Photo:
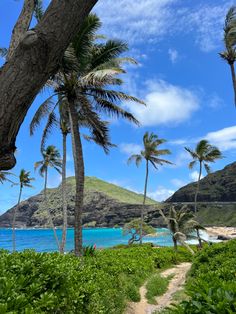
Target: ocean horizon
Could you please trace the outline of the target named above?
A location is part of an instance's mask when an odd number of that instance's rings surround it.
[[[49,252],[56,251],[57,248],[52,229],[42,228],[38,229],[34,228],[26,228],[24,229],[16,229],[16,247],[18,251],[22,251],[26,249],[33,249],[39,252]],[[122,228],[83,228],[83,246],[95,245],[98,248],[107,248],[122,244],[127,244],[130,237],[129,235],[122,235]],[[156,229],[158,236],[156,237],[144,237],[143,240],[144,243],[150,242],[156,245],[163,246],[172,246],[172,239],[168,229],[164,228],[158,228]],[[0,228],[0,249],[6,249],[10,251],[12,250],[12,228]],[[74,228],[68,228],[67,236],[66,251],[72,250],[74,246]],[[62,232],[61,228],[56,230],[59,239],[61,239]]]

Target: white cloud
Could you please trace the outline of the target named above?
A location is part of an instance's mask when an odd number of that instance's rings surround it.
[[[199,108],[199,100],[196,94],[192,91],[188,89],[181,87],[173,85],[167,82],[162,80],[156,81],[153,80],[146,82],[147,88],[147,93],[145,97],[143,97],[145,102],[148,106],[138,106],[132,103],[127,103],[126,106],[135,116],[139,120],[143,126],[169,125],[173,126],[183,122],[189,119],[194,112]]]
[[[195,182],[198,181],[199,173],[199,172],[195,170],[196,171],[191,172],[189,176],[191,180],[191,181]],[[204,178],[204,176],[205,175],[201,174],[201,178],[200,179]]]
[[[166,199],[172,195],[175,191],[170,189],[168,189],[162,186],[158,186],[156,191],[147,193],[148,197],[149,197],[155,200],[160,201],[166,200]]]
[[[138,154],[139,154],[142,149],[142,146],[137,144],[131,143],[122,143],[119,145],[121,152],[123,152],[127,154],[127,155]]]
[[[97,12],[103,22],[104,28],[106,35],[127,40],[132,43],[139,43],[145,41],[154,42],[158,40],[171,30],[169,23],[169,21],[172,21],[171,5],[177,2],[177,0],[142,0],[136,1],[128,0],[110,1],[100,0],[95,8],[95,12]]]
[[[132,44],[139,44],[140,42],[151,43],[166,39],[167,35],[174,36],[180,34],[191,34],[191,37],[203,52],[208,52],[222,47],[222,40],[224,20],[226,13],[230,6],[234,4],[234,0],[223,0],[209,4],[204,1],[191,1],[191,6],[189,1],[169,0],[142,0],[136,1],[128,0],[110,1],[100,0],[95,8],[95,12],[97,12],[103,22],[103,32],[110,37],[120,38],[127,41]]]
[[[174,49],[170,49],[172,48],[168,49],[168,53],[170,61],[174,64],[175,63],[176,63],[179,57],[178,51]]]
[[[232,126],[232,127],[225,128],[214,132],[209,132],[205,137],[210,143],[216,145],[220,150],[224,151],[236,148],[236,126]]]
[[[222,46],[222,42],[224,21],[226,13],[231,5],[233,5],[233,1],[220,1],[219,5],[215,3],[208,5],[210,4],[201,4],[195,8],[191,10],[186,10],[181,19],[179,24],[182,24],[182,31],[195,32],[195,41],[202,51],[207,52],[214,50]]]
[[[177,188],[179,188],[187,184],[186,181],[179,179],[175,178],[171,180],[171,183]]]

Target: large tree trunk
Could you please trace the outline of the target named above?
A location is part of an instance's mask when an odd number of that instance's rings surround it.
[[[47,198],[47,180],[48,170],[46,167],[45,175],[44,192],[44,200],[46,208],[48,215],[49,223],[52,229],[53,229],[54,237],[55,238],[58,249],[58,250],[60,249],[60,245],[56,231],[51,215],[50,211],[48,207]]]
[[[199,191],[200,183],[201,176],[202,172],[202,163],[200,160],[199,178],[198,176],[197,187],[195,192],[194,203],[194,210],[196,214],[197,211],[197,199]]]
[[[74,250],[77,257],[82,255],[82,211],[83,206],[84,186],[84,168],[83,153],[82,146],[79,129],[77,113],[75,106],[74,101],[69,101],[69,114],[71,129],[72,142],[72,146],[74,162],[75,177],[76,185],[76,190],[74,216]]]
[[[9,60],[13,54],[19,43],[21,41],[25,34],[28,30],[29,29],[33,14],[35,6],[35,0],[24,0],[24,4],[21,12],[12,32],[11,42],[9,47],[7,56],[7,60]]]
[[[12,236],[13,252],[17,251],[16,250],[16,243],[15,228],[16,212],[16,206],[13,211],[13,215],[12,228]],[[20,190],[18,200],[17,207],[17,211],[19,211],[19,207],[22,193],[22,188],[23,188],[21,184],[20,185]]]
[[[66,243],[67,227],[67,202],[66,193],[67,195],[66,186],[66,145],[67,133],[62,133],[63,139],[63,151],[62,170],[62,196],[63,214],[63,223],[62,238],[61,242],[60,251],[62,253],[64,253]]]
[[[148,164],[148,160],[146,160],[146,173],[145,180],[144,191],[143,206],[141,206],[141,216],[140,233],[140,244],[142,244],[143,232],[144,213],[145,204],[146,200],[147,189],[148,177],[149,173]]]
[[[84,20],[98,0],[52,0],[40,23],[36,26],[34,30],[28,31],[20,42],[9,60],[0,70],[0,166],[0,170],[6,170],[10,169],[14,166],[16,161],[14,156],[16,136],[29,108],[38,92],[45,84],[49,77],[57,72],[63,54],[73,37],[80,28]]]
[[[229,65],[230,65],[232,80],[234,93],[234,103],[236,107],[236,79],[235,74],[234,63],[230,63]]]

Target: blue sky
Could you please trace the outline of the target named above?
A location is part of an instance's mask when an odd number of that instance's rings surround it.
[[[136,58],[140,65],[127,67],[127,73],[124,77],[125,83],[123,90],[147,102],[147,107],[131,104],[122,104],[140,120],[142,126],[138,128],[120,120],[111,120],[111,137],[117,148],[112,149],[109,155],[105,155],[101,149],[90,143],[84,142],[86,175],[97,177],[141,193],[143,189],[145,170],[143,164],[137,169],[135,165],[127,166],[127,159],[133,153],[140,151],[144,132],[150,130],[168,141],[162,146],[171,150],[172,155],[167,158],[176,165],[162,167],[158,171],[151,169],[148,190],[149,195],[158,200],[165,199],[181,186],[195,180],[197,175],[197,169],[190,171],[187,166],[190,160],[183,148],[185,146],[194,147],[199,139],[205,138],[222,150],[225,158],[212,165],[212,170],[217,170],[234,161],[236,156],[236,112],[233,102],[233,93],[229,67],[219,57],[217,53],[223,50],[222,31],[226,12],[234,2],[221,0],[200,0],[196,1],[184,0],[116,0],[110,1],[100,0],[94,10],[104,23],[100,32],[110,38],[123,39],[129,43],[130,49],[127,55]],[[11,171],[18,175],[21,168],[29,169],[35,178],[34,189],[25,189],[23,195],[24,199],[37,193],[42,189],[43,180],[33,169],[34,162],[41,159],[39,148],[41,129],[33,137],[29,137],[29,124],[37,107],[50,93],[49,91],[38,96],[24,121],[17,139],[17,166]],[[0,0],[0,47],[7,47],[10,39],[11,31],[24,1]],[[18,187],[11,188],[9,184],[0,185],[0,212],[4,212],[17,202]],[[47,144],[53,144],[61,149],[61,135],[55,129]],[[54,187],[60,183],[60,177],[55,171],[50,171],[49,186]],[[68,141],[68,176],[73,175],[73,164],[70,143]]]

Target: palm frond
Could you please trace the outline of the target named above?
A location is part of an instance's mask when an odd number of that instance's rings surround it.
[[[34,116],[30,124],[30,135],[33,135],[35,131],[35,130],[40,124],[43,118],[45,118],[53,109],[54,103],[52,99],[53,96],[51,96],[43,102],[39,107],[34,115]]]
[[[53,129],[54,126],[59,125],[59,123],[57,119],[56,115],[54,111],[53,111],[49,114],[47,122],[44,128],[41,140],[41,153],[45,148],[45,144],[48,137],[51,133]]]
[[[104,44],[97,44],[94,48],[93,52],[93,56],[91,60],[91,68],[94,69],[103,64],[111,60],[112,59],[116,58],[124,52],[128,50],[128,46],[125,42],[118,40],[109,40]]]
[[[185,150],[191,155],[193,159],[198,159],[198,154],[194,151],[191,149],[187,147],[185,147]]]
[[[190,162],[188,166],[190,168],[188,169],[193,169],[193,168],[196,164],[196,162],[198,161],[194,160]]]
[[[211,173],[211,169],[209,165],[206,163],[204,163],[204,167],[208,175],[209,174]]]
[[[138,154],[134,154],[128,158],[127,163],[129,164],[134,161],[135,162],[137,167],[141,164],[142,160],[142,156]]]
[[[35,2],[34,15],[38,23],[39,22],[40,22],[44,14],[43,3],[43,1],[41,0],[35,0]]]
[[[115,104],[100,98],[96,97],[94,97],[94,98],[96,102],[96,109],[99,111],[101,111],[112,117],[117,117],[117,118],[121,117],[129,121],[134,123],[134,124],[138,125],[140,124],[138,120],[129,112],[116,105]]]

